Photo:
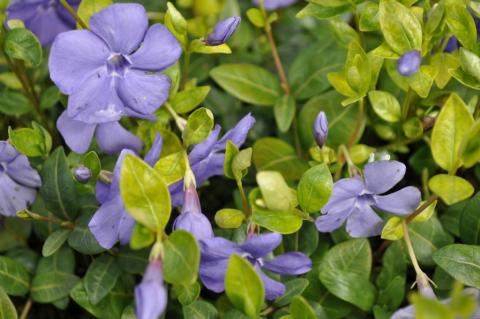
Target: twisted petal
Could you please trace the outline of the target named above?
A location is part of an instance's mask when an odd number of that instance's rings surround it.
[[[162,151],[163,141],[162,137],[160,133],[156,133],[154,142],[153,143],[150,149],[147,154],[146,154],[144,159],[146,163],[153,167],[159,159],[161,151]]]
[[[359,204],[355,208],[350,215],[347,220],[346,230],[350,235],[350,236],[355,238],[376,236],[380,234],[382,230],[384,224],[382,219],[366,204]]]
[[[142,141],[136,136],[125,129],[117,122],[110,122],[108,123],[103,123],[98,126],[96,134],[97,142],[101,150],[108,154],[114,154],[124,149],[130,149],[135,151],[139,151],[142,147]]]
[[[198,184],[202,184],[212,176],[220,176],[224,174],[224,166],[225,154],[213,154],[208,157],[202,161],[192,166],[192,171],[194,172]]]
[[[90,230],[102,248],[108,249],[112,248],[119,239],[119,221],[124,213],[126,214],[120,195],[118,195],[111,200],[101,205],[92,218],[88,225]]]
[[[87,30],[75,30],[59,34],[52,45],[48,62],[51,79],[59,88],[63,93],[69,95],[73,93],[85,83],[92,75],[100,72],[99,70],[104,67],[110,53],[104,42],[94,34]]]
[[[243,250],[249,253],[255,258],[259,258],[264,256],[268,254],[274,250],[280,244],[282,240],[282,236],[277,233],[265,233],[258,235],[254,236],[246,240],[240,247]]]
[[[249,113],[244,117],[237,123],[235,127],[227,131],[220,141],[215,145],[214,150],[224,150],[226,147],[227,140],[231,140],[239,148],[245,141],[247,137],[248,133],[255,123],[255,118]]]
[[[66,110],[60,116],[57,121],[57,127],[70,149],[77,153],[83,154],[89,149],[97,124],[92,124],[86,123],[72,119],[68,115]]]
[[[11,144],[5,141],[0,141],[0,162],[7,162],[5,163],[12,161],[19,153]]]
[[[193,147],[191,152],[189,153],[189,157],[190,165],[194,165],[209,156],[213,149],[217,141],[221,128],[219,125],[215,125],[214,129],[213,129],[208,138],[201,143],[197,144]]]
[[[405,176],[406,166],[402,163],[398,161],[391,161],[383,160],[369,163],[364,167],[364,178],[367,189],[374,194],[381,194],[389,190],[393,187]]]
[[[331,232],[339,228],[343,225],[345,221],[351,214],[355,204],[355,202],[353,199],[347,202],[346,202],[343,210],[338,209],[339,205],[337,208],[337,210],[325,213],[325,214],[320,216],[315,220],[315,224],[318,231],[323,232]]]
[[[107,7],[94,15],[90,19],[90,29],[107,43],[113,53],[129,54],[140,45],[144,38],[148,25],[148,19],[144,7],[138,4],[114,4]]]
[[[33,203],[36,197],[36,190],[32,188],[23,186],[18,184],[13,180],[6,174],[0,172],[0,215],[9,216],[15,216],[17,211],[23,210],[27,208],[29,204]]]
[[[150,115],[156,111],[165,101],[168,98],[170,86],[170,79],[168,76],[161,74],[148,74],[143,71],[129,70],[124,77],[119,82],[117,91],[119,96],[124,103],[126,107],[130,108],[137,113]]]
[[[274,258],[274,259],[264,262],[263,268],[275,273],[283,275],[298,275],[306,273],[310,271],[312,267],[312,261],[304,254],[300,252],[288,252]]]
[[[391,194],[382,196],[378,195],[374,197],[375,202],[375,206],[384,211],[395,214],[402,215],[407,215],[413,212],[417,208],[420,203],[421,199],[421,194],[419,190],[415,187],[409,186]]]
[[[286,289],[284,284],[280,282],[274,280],[267,276],[262,270],[257,267],[255,267],[261,278],[264,284],[265,292],[265,298],[268,300],[273,300],[281,296],[285,293]]]
[[[206,216],[202,213],[188,211],[180,214],[175,220],[173,225],[173,229],[182,229],[190,232],[198,240],[205,240],[213,237],[214,236],[212,227],[210,222]]]
[[[32,168],[26,156],[20,154],[15,157],[15,159],[8,163],[6,173],[16,182],[21,185],[32,188],[41,187],[41,179],[37,171]]]
[[[154,71],[158,72],[163,70],[176,63],[180,57],[182,50],[180,44],[174,36],[168,29],[168,28],[161,24],[155,24],[148,29],[143,43],[139,49],[129,57],[132,63],[132,67],[138,69],[148,71]]]

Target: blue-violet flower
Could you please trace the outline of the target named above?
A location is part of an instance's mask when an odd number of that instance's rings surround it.
[[[326,115],[322,110],[317,116],[317,117],[314,123],[314,135],[316,144],[321,148],[325,145],[328,135],[328,120]]]
[[[411,50],[402,55],[399,59],[397,63],[397,69],[399,74],[403,76],[410,76],[416,73],[419,69],[421,62],[421,55],[419,51],[417,50]]]
[[[150,261],[141,283],[135,287],[135,293],[136,315],[137,319],[158,319],[165,309],[167,304],[167,290],[164,285],[163,280],[163,267],[161,261],[157,259]]]

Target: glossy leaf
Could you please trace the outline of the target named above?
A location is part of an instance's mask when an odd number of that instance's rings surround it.
[[[467,285],[480,289],[480,247],[471,245],[454,244],[452,245],[446,246],[434,253],[433,258],[436,264],[438,265],[457,280]]]
[[[83,280],[85,291],[87,292],[89,300],[92,305],[96,305],[112,290],[121,274],[121,270],[113,256],[103,255],[94,260],[90,265]]]
[[[164,242],[165,255],[163,263],[165,281],[175,284],[192,284],[196,281],[200,258],[200,250],[197,242],[191,233],[181,230],[177,230],[170,235],[167,241]]]
[[[430,179],[429,184],[430,189],[440,197],[446,204],[451,205],[459,202],[470,197],[473,194],[474,190],[473,186],[466,180],[460,177],[444,174],[436,175]]]
[[[309,213],[319,211],[327,202],[332,192],[333,186],[333,182],[332,177],[327,165],[321,164],[311,168],[305,172],[299,182],[297,191],[298,201],[303,210]]]
[[[16,296],[22,296],[26,294],[29,290],[30,286],[30,275],[24,266],[20,263],[8,257],[0,256],[0,290],[2,290],[9,295]]]

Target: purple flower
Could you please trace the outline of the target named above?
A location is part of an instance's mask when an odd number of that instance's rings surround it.
[[[219,141],[218,138],[221,128],[218,124],[206,140],[199,144],[195,145],[189,155],[189,162],[196,179],[198,185],[200,185],[213,176],[222,176],[224,172],[223,168],[225,156],[223,152],[225,150],[227,141],[230,140],[239,148],[246,140],[248,133],[255,123],[255,119],[249,113],[239,121],[235,127],[226,132],[224,136]],[[181,206],[183,202],[183,181],[180,181],[170,186],[170,190],[172,198],[172,206],[175,207]]]
[[[206,44],[212,46],[223,44],[227,41],[236,30],[241,22],[241,18],[237,16],[233,16],[219,22],[215,26],[213,32],[208,35],[206,40]]]
[[[76,180],[82,183],[86,183],[92,176],[92,174],[89,168],[82,165],[81,165],[75,169],[74,174]]]
[[[163,268],[160,260],[151,260],[140,284],[135,287],[135,293],[136,315],[138,319],[158,319],[165,309],[167,304],[167,290],[163,283]]]
[[[22,20],[27,28],[35,34],[43,45],[48,45],[52,43],[55,38],[59,33],[75,29],[76,24],[75,20],[62,5],[59,0],[12,0],[7,9],[7,20],[16,19]],[[66,0],[75,10],[78,6],[80,0]]]
[[[103,248],[110,249],[118,240],[122,244],[128,244],[135,222],[125,209],[120,192],[120,175],[123,159],[128,154],[136,154],[131,150],[125,149],[120,154],[117,160],[111,179],[111,184],[107,184],[99,180],[96,185],[96,198],[101,204],[88,225],[90,230],[98,242]],[[155,142],[145,157],[145,162],[152,166],[156,163],[159,157],[162,146],[162,140],[160,134],[157,134]]]
[[[325,113],[322,110],[317,116],[317,117],[314,124],[314,134],[315,140],[318,146],[321,148],[325,145],[328,135],[328,120]]]
[[[197,240],[203,240],[208,239],[213,237],[213,230],[210,222],[206,216],[201,212],[201,208],[200,203],[196,189],[194,184],[192,184],[184,191],[184,201],[181,213],[175,220],[173,225],[173,229],[182,229],[191,232],[195,236]]]
[[[420,192],[417,188],[409,186],[387,195],[379,195],[386,192],[396,185],[404,176],[406,168],[402,162],[381,160],[370,163],[364,166],[363,178],[359,177],[345,178],[334,183],[333,192],[328,202],[321,210],[323,215],[316,219],[316,227],[321,232],[331,232],[341,227],[346,220],[346,231],[353,237],[366,237],[380,235],[384,222],[374,211],[372,207],[391,213],[399,215],[407,215],[413,212],[419,205],[421,198]]]
[[[410,76],[416,73],[418,70],[420,66],[421,62],[421,55],[419,51],[417,50],[411,50],[402,55],[399,59],[397,65],[397,69],[400,75],[405,76]]]
[[[238,245],[221,237],[216,237],[202,241],[200,243],[202,250],[201,260],[199,272],[201,280],[206,287],[214,292],[221,293],[224,289],[224,279],[229,259],[232,254],[237,254],[248,260],[254,267],[263,281],[265,289],[265,295],[267,300],[272,300],[281,296],[285,293],[285,285],[268,277],[263,271],[263,269],[282,275],[298,275],[303,274],[311,270],[312,264],[311,260],[305,255],[299,252],[288,252],[281,255],[277,256],[270,260],[266,260],[264,257],[272,252],[282,241],[282,235],[275,233],[267,233],[251,237],[242,244]]]
[[[453,36],[449,38],[444,50],[444,52],[450,53],[456,50],[460,45],[458,39],[454,36]],[[443,45],[443,41],[445,41],[443,38],[442,43]]]
[[[38,172],[33,169],[30,164],[27,157],[21,154],[12,146],[8,142],[0,141],[0,215],[9,216],[15,216],[17,212],[26,209],[36,198],[36,188],[41,187],[41,180]]]
[[[295,3],[298,0],[264,0],[263,2],[265,10],[271,11],[287,7]],[[257,6],[259,5],[259,0],[253,0],[253,4]]]

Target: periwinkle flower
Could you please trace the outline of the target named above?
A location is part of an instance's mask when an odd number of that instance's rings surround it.
[[[221,127],[217,124],[207,139],[201,143],[195,145],[189,155],[189,162],[196,179],[197,185],[201,185],[212,176],[221,176],[225,173],[223,168],[224,164],[225,155],[223,151],[225,150],[227,141],[230,140],[239,148],[246,140],[248,133],[255,123],[255,119],[249,113],[238,122],[235,127],[226,132],[220,140],[218,138],[220,133]],[[183,193],[183,181],[180,181],[170,186],[170,189],[173,207],[181,206],[184,198]]]
[[[325,113],[322,110],[317,116],[315,121],[314,124],[314,135],[316,144],[321,148],[325,145],[328,135],[328,120]]]
[[[201,261],[199,271],[200,277],[205,287],[217,293],[223,292],[225,288],[224,283],[226,271],[230,256],[234,254],[240,255],[252,264],[260,276],[264,284],[265,290],[265,296],[267,300],[272,300],[282,296],[285,292],[285,284],[272,279],[265,274],[262,269],[281,275],[301,275],[311,270],[312,264],[311,260],[305,255],[299,252],[288,252],[275,257],[270,260],[263,258],[271,253],[282,241],[282,235],[275,233],[266,233],[249,237],[245,242],[239,245],[221,237],[216,237],[199,242],[202,250]]]
[[[453,36],[449,38],[447,44],[445,45],[444,52],[450,53],[456,50],[460,46],[459,43],[458,39],[454,36]],[[443,43],[444,40],[442,40],[442,45]]]
[[[111,179],[111,183],[107,184],[100,180],[96,183],[96,197],[101,205],[88,224],[90,230],[102,248],[110,249],[118,240],[122,244],[128,244],[135,222],[133,218],[129,215],[124,206],[120,191],[120,176],[123,160],[127,154],[136,155],[132,150],[126,149],[119,154]],[[155,141],[151,148],[143,160],[152,166],[158,161],[162,147],[162,140],[160,134],[157,134]]]
[[[363,177],[354,177],[341,179],[334,184],[332,194],[326,205],[321,209],[322,215],[315,220],[316,228],[321,232],[331,232],[341,227],[346,220],[346,231],[353,237],[367,237],[379,235],[382,230],[384,222],[375,212],[372,207],[397,215],[407,215],[413,212],[419,205],[421,198],[420,192],[417,188],[409,186],[387,195],[381,195],[393,188],[405,175],[406,167],[402,162],[382,160],[369,163],[364,167]]]
[[[296,0],[263,0],[263,4],[265,9],[269,11],[271,11],[287,7],[298,1]],[[253,0],[253,4],[257,6],[259,6],[259,0]]]
[[[58,0],[12,0],[7,9],[7,20],[16,19],[22,20],[27,28],[33,32],[39,39],[42,45],[48,45],[52,43],[55,38],[59,33],[74,29],[76,25],[76,21],[75,20]],[[67,0],[68,3],[76,10],[81,0]]]
[[[210,222],[206,216],[201,212],[201,208],[200,203],[196,189],[193,183],[184,191],[184,200],[182,209],[181,213],[175,220],[173,225],[173,229],[182,229],[191,232],[195,236],[197,240],[204,240],[213,237],[213,230]]]
[[[29,205],[33,203],[36,197],[36,188],[41,187],[41,180],[38,172],[31,167],[27,157],[21,154],[11,145],[5,141],[0,141],[0,215],[7,216],[15,216],[17,212],[26,209]]]
[[[164,285],[163,280],[163,267],[161,261],[157,259],[150,261],[141,283],[135,287],[135,291],[136,317],[139,319],[158,319],[165,309],[167,304],[167,290]]]
[[[241,18],[237,16],[233,16],[219,22],[215,25],[214,30],[208,35],[206,40],[206,44],[210,46],[215,46],[223,44],[229,39],[236,30],[240,24]]]
[[[90,169],[88,167],[81,165],[75,169],[74,174],[76,180],[82,183],[86,183],[92,177],[92,173]]]
[[[397,63],[397,69],[399,74],[403,76],[410,76],[416,73],[419,69],[421,62],[421,53],[417,50],[411,50],[402,55],[399,59]]]

